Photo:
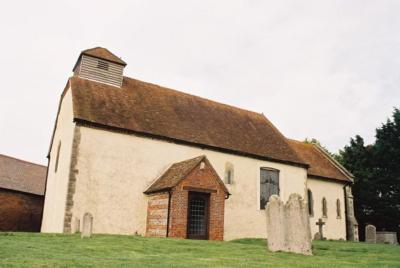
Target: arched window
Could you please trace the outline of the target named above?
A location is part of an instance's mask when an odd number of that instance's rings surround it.
[[[308,208],[309,214],[311,217],[314,215],[313,204],[314,206],[313,201],[313,197],[312,193],[310,189],[308,189],[307,192],[308,204]]]
[[[337,199],[336,204],[337,218],[341,218],[341,212],[340,201],[341,200]]]
[[[232,164],[228,162],[225,165],[225,183],[227,184],[231,184],[233,183],[234,175],[234,168]]]
[[[58,169],[59,159],[61,147],[61,141],[59,141],[57,149],[56,159],[54,172],[57,172]]]
[[[325,197],[322,199],[322,213],[323,217],[327,218],[327,201]]]

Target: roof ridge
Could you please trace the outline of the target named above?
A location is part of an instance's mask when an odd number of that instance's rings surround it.
[[[290,138],[286,138],[287,140],[301,144],[308,145],[306,146],[311,146],[315,143],[309,143],[302,141],[297,140]]]
[[[204,155],[200,155],[196,157],[195,157],[185,160],[184,160],[177,162],[173,163],[171,166],[178,164],[184,163],[185,162],[192,161],[196,159],[199,159],[199,162],[202,158],[203,159],[207,156],[203,154]]]
[[[204,97],[189,93],[175,89],[157,84],[145,81],[131,77],[126,76],[122,76],[125,78],[136,81],[146,84],[158,87],[162,89],[171,91],[184,95],[190,96],[220,105],[239,110],[246,112],[252,113],[257,115],[261,116],[264,114],[262,113],[256,112],[254,111],[239,107],[229,104],[224,103],[217,101]]]
[[[30,162],[26,160],[21,159],[14,157],[6,155],[0,153],[0,157],[4,157],[15,160],[22,162],[24,162],[30,164],[36,165],[42,167],[47,168],[47,166],[41,164],[33,163],[35,162]]]

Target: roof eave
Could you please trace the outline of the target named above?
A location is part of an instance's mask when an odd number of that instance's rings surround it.
[[[154,194],[163,192],[167,192],[172,191],[170,190],[174,187],[166,187],[162,188],[153,190],[146,190],[142,193],[147,195]],[[149,189],[151,187],[150,185]]]
[[[326,152],[320,145],[316,144],[313,145],[319,150],[319,151],[323,153],[326,158],[337,168],[341,171],[341,173],[347,177],[353,184],[354,182],[354,175],[344,167],[337,161]]]
[[[312,174],[307,174],[308,177],[315,179],[327,181],[331,182],[334,181],[338,183],[347,184],[353,184],[353,181],[340,179],[331,177],[324,176]]]

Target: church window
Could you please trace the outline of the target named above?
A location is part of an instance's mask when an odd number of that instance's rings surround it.
[[[275,195],[279,195],[279,170],[263,168],[261,168],[260,173],[260,209],[265,209],[267,203],[268,203],[270,196]]]
[[[313,205],[314,207],[313,201],[314,203],[313,199],[313,195],[311,190],[309,189],[307,190],[308,206],[308,211],[310,216],[312,217],[314,214],[314,210]]]
[[[322,199],[322,213],[323,217],[327,218],[327,201],[325,197]]]
[[[225,166],[225,183],[227,184],[231,184],[233,183],[234,171],[233,165],[231,163],[227,162]]]
[[[336,204],[337,218],[340,219],[341,217],[341,212],[340,201],[341,200],[337,199]]]
[[[57,149],[57,153],[56,157],[55,168],[54,172],[57,172],[59,160],[61,145],[61,141],[59,141]]]

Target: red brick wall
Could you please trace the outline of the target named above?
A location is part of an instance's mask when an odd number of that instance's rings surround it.
[[[222,186],[218,182],[219,178],[210,165],[205,165],[204,169],[200,169],[200,164],[182,181],[173,189],[171,197],[170,218],[169,237],[186,238],[187,234],[188,201],[189,191],[183,188],[186,187],[198,188],[208,190],[216,190],[210,194],[210,199],[209,232],[209,240],[223,240],[224,224],[224,211],[225,193]]]
[[[41,217],[43,209],[43,205],[44,197],[30,194],[21,193],[3,189],[0,189],[0,231],[26,231],[39,232],[41,225]]]
[[[187,221],[188,199],[188,191],[181,190],[182,186],[178,186],[172,191],[171,196],[170,217],[169,228],[169,232],[168,236],[178,238],[187,238]]]
[[[157,237],[166,237],[167,229],[168,205],[169,197],[169,193],[160,193],[158,194],[154,194],[149,197],[148,202],[147,216],[146,229],[146,236]]]

